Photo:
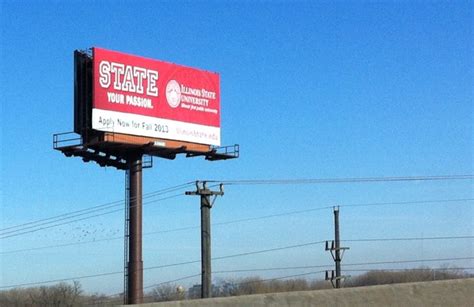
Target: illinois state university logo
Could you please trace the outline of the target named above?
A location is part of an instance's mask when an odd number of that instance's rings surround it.
[[[173,108],[175,108],[179,106],[181,98],[181,91],[180,86],[178,82],[174,80],[170,80],[167,85],[166,88],[166,98],[169,105]]]

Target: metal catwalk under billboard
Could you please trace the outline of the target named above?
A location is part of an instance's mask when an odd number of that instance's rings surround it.
[[[220,99],[219,74],[165,62],[98,48],[93,48],[93,84],[92,129],[103,131],[174,140],[220,146]]]

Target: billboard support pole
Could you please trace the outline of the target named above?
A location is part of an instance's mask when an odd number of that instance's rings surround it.
[[[142,247],[142,155],[136,155],[130,157],[128,160],[128,171],[130,191],[129,192],[129,255],[127,289],[127,294],[128,304],[139,304],[143,302],[143,270]]]
[[[195,191],[184,193],[187,195],[200,195],[201,225],[201,298],[208,298],[212,297],[212,280],[211,257],[211,225],[210,221],[211,219],[210,212],[216,197],[224,195],[222,183],[220,186],[220,191],[212,191],[207,188],[206,182],[203,183],[201,188],[197,180],[196,185],[197,190]],[[211,196],[215,197],[211,203]]]

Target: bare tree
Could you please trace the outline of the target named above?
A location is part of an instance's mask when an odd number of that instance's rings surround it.
[[[154,301],[170,301],[181,300],[185,299],[185,291],[179,286],[175,284],[165,284],[158,286],[153,289],[150,296],[152,296]]]
[[[74,281],[72,285],[65,283],[49,286],[36,287],[24,289],[15,289],[0,292],[0,306],[48,306],[73,307],[82,305],[81,298],[81,294],[82,292],[80,282]]]
[[[426,267],[421,267],[419,268],[402,270],[398,271],[389,271],[383,270],[371,271],[347,280],[346,286],[351,287],[376,285],[385,284],[401,283],[412,282],[427,281],[447,279],[452,279],[465,278],[471,275],[455,268],[442,268],[437,270]]]

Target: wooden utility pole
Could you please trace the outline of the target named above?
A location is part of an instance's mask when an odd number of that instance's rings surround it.
[[[326,280],[330,280],[334,288],[341,288],[341,280],[344,279],[344,276],[341,276],[341,264],[342,258],[344,251],[350,249],[347,247],[340,247],[340,240],[339,217],[339,206],[333,208],[334,218],[335,235],[335,239],[329,244],[330,241],[326,241],[325,251],[330,251],[332,256],[335,263],[335,275],[333,271],[326,271]]]

